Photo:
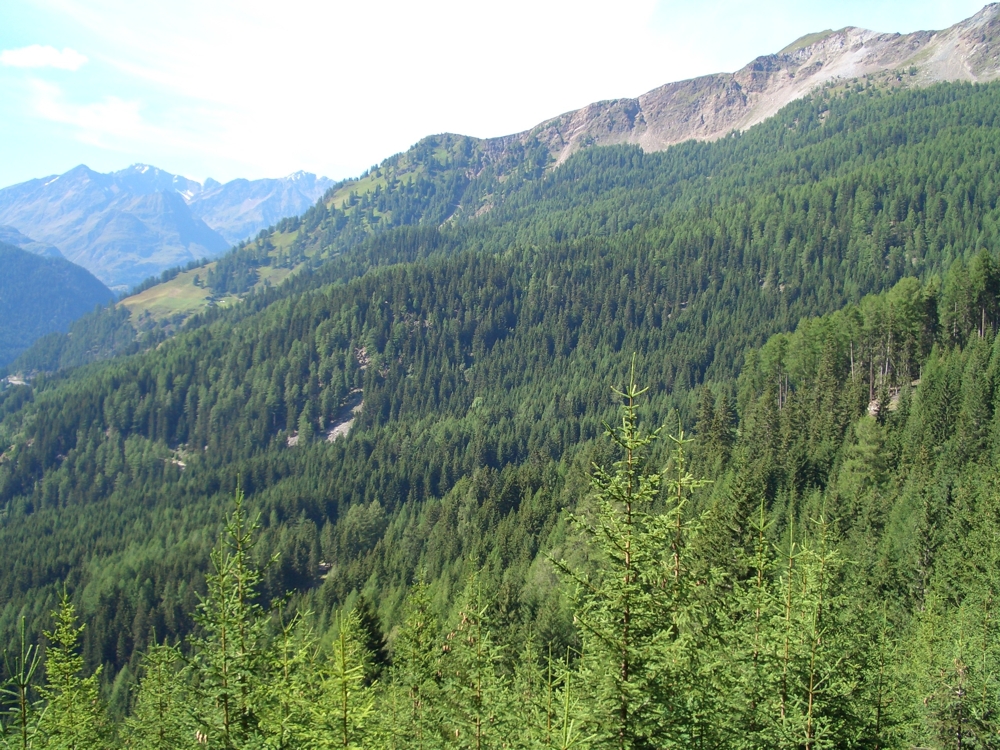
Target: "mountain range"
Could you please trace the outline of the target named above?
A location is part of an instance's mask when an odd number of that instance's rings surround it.
[[[208,178],[199,192],[194,192],[188,200],[192,213],[217,232],[230,244],[235,244],[272,225],[283,218],[300,214],[315,203],[317,199],[335,184],[331,179],[299,171],[279,179],[235,179],[223,184]]]
[[[81,165],[61,175],[36,179],[0,190],[0,225],[7,225],[40,242],[56,247],[66,258],[90,271],[111,287],[122,291],[165,269],[202,258],[213,257],[284,216],[303,212],[334,183],[329,180],[300,172],[281,179],[237,180],[222,184],[210,179],[203,184],[139,163],[116,173],[102,174]]]

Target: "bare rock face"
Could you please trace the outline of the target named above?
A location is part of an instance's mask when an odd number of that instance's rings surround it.
[[[990,81],[1000,76],[1000,3],[988,5],[976,15],[943,31],[921,31],[908,34],[886,34],[853,27],[807,36],[776,54],[759,57],[735,73],[721,73],[664,85],[634,99],[619,99],[595,103],[547,121],[512,138],[524,142],[537,138],[560,163],[577,150],[592,145],[636,144],[651,152],[688,140],[716,140],[735,130],[744,130],[772,116],[784,106],[823,85],[898,71],[907,85],[927,85],[942,81]],[[495,141],[511,142],[509,137]]]

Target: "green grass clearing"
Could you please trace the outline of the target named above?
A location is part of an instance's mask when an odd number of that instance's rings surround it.
[[[133,323],[138,322],[140,318],[159,321],[166,320],[178,315],[186,317],[201,311],[210,306],[212,295],[211,290],[203,286],[196,286],[194,282],[196,276],[200,277],[202,284],[206,281],[209,269],[213,268],[215,264],[209,264],[203,267],[178,274],[174,279],[158,285],[123,300],[119,303],[130,310]],[[214,301],[219,305],[231,304],[238,299],[230,296]]]

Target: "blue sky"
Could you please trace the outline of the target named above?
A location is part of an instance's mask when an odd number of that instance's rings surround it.
[[[0,9],[0,186],[61,172],[81,163],[109,172],[139,161],[200,180],[280,176],[302,169],[337,178],[352,176],[428,134],[447,131],[487,137],[523,130],[546,118],[597,100],[639,94],[664,83],[707,73],[737,69],[758,55],[775,52],[805,33],[851,25],[892,32],[944,28],[979,11],[983,0],[841,0],[837,2],[682,0],[507,0],[497,3],[444,0],[327,1],[192,0],[3,0]]]

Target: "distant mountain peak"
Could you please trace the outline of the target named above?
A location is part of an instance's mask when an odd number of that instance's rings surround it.
[[[222,184],[206,180],[203,191],[190,200],[191,211],[233,244],[253,236],[261,229],[273,225],[282,218],[299,215],[309,209],[334,183],[331,179],[300,170],[281,178],[253,180],[238,179]]]
[[[65,173],[23,183],[0,190],[0,225],[8,225],[24,238],[11,244],[30,243],[37,252],[63,252],[68,259],[86,268],[115,289],[127,288],[167,268],[202,258],[217,256],[233,245],[286,217],[302,214],[332,185],[332,181],[301,170],[284,178],[257,180],[236,179],[224,184],[208,178],[204,184],[145,163],[136,163],[115,172],[99,173],[82,164]]]

